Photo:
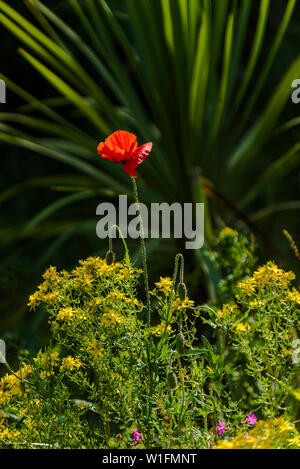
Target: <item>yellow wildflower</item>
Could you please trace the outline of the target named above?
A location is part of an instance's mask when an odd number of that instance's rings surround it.
[[[169,277],[160,277],[160,281],[155,283],[156,287],[158,290],[163,292],[166,296],[169,294],[172,284],[172,279]]]
[[[116,289],[116,290],[109,292],[106,298],[112,301],[121,301],[126,299],[126,295],[122,292]]]
[[[166,328],[166,326],[164,322],[161,322],[159,325],[153,328],[152,329],[151,331],[152,335],[161,336],[164,332],[166,329],[166,332],[171,332],[171,327],[169,324]]]
[[[222,306],[222,310],[218,310],[216,314],[217,316],[220,320],[225,319],[227,318],[232,319],[233,315],[235,315],[237,310],[238,310],[237,306],[235,304],[231,305],[229,304],[225,304]]]
[[[79,368],[84,367],[84,364],[78,359],[72,357],[72,356],[68,356],[64,358],[63,357],[62,363],[60,369],[62,371],[66,370],[68,371],[72,371]]]
[[[264,302],[261,300],[256,299],[258,298],[254,298],[253,300],[249,302],[249,306],[252,308],[256,308],[259,307],[264,306]]]
[[[238,286],[239,290],[244,294],[248,296],[250,296],[255,293],[256,285],[256,281],[252,278],[247,278],[239,283]]]
[[[108,326],[112,324],[113,323],[122,323],[124,320],[123,316],[115,311],[116,310],[109,310],[109,312],[105,313],[104,314],[101,320],[100,325],[101,326]]]
[[[298,450],[300,447],[300,435],[297,435],[292,438],[288,439],[288,445],[286,446],[295,446]]]
[[[257,286],[261,288],[267,285],[271,285],[275,283],[285,288],[291,281],[295,279],[295,275],[292,271],[286,272],[279,268],[274,262],[270,261],[264,266],[259,267],[257,271],[253,273],[253,278]]]
[[[13,375],[8,373],[3,376],[0,381],[0,401],[4,404],[9,401],[13,397],[22,394],[21,384],[21,380],[25,379],[32,374],[33,370],[32,365],[25,365]]]
[[[292,289],[292,290],[287,293],[287,300],[298,304],[300,305],[300,292],[295,288]]]
[[[56,267],[52,266],[50,266],[45,272],[43,275],[43,278],[48,281],[51,282],[56,282],[58,283],[61,279],[60,280],[60,275],[57,271]]]
[[[100,345],[96,342],[98,341],[92,341],[87,348],[88,353],[89,353],[95,358],[101,358],[104,356],[103,351],[104,353],[104,348],[99,346]]]
[[[237,231],[232,229],[229,227],[225,227],[220,231],[219,236],[220,239],[224,239],[226,237],[233,237],[238,235],[238,233]]]
[[[249,324],[239,323],[236,327],[236,331],[239,332],[245,332],[249,331],[251,327],[250,326]]]
[[[30,309],[31,310],[35,310],[37,306],[38,306],[41,301],[41,295],[39,291],[36,291],[36,292],[31,295],[30,294],[28,305]]]
[[[194,301],[189,299],[187,296],[184,300],[182,300],[179,298],[175,299],[172,305],[172,309],[174,310],[187,308],[195,306],[194,305]]]
[[[62,309],[58,312],[57,319],[62,321],[64,320],[71,321],[74,317],[74,311],[72,307],[67,307]]]
[[[0,423],[0,441],[8,440],[12,440],[16,438],[20,435],[20,432],[18,431],[11,431],[6,427],[4,426],[3,419]]]

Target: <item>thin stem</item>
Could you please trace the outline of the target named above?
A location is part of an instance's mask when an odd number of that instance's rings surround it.
[[[147,327],[149,334],[146,346],[146,350],[148,363],[149,379],[149,393],[147,413],[147,426],[146,447],[148,448],[150,443],[151,435],[151,426],[152,404],[153,386],[154,388],[153,375],[153,371],[151,362],[150,349],[150,339],[151,317],[151,309],[150,298],[149,283],[147,263],[147,258],[145,242],[144,237],[144,229],[143,222],[140,209],[140,205],[138,195],[137,185],[134,177],[131,176],[133,186],[134,196],[137,208],[137,213],[139,217],[140,225],[140,232],[141,234],[140,239],[142,254],[144,281],[146,296]]]
[[[185,402],[185,390],[184,381],[181,363],[180,358],[178,355],[177,358],[179,370],[181,385],[182,393],[182,397],[180,409],[178,417],[178,436],[181,435],[181,427],[182,413],[184,408]]]
[[[135,315],[135,319],[137,319],[136,312],[136,308],[134,300],[134,296],[132,280],[131,269],[131,264],[128,247],[125,239],[123,235],[122,231],[119,226],[115,224],[110,227],[109,234],[109,252],[113,252],[112,245],[112,230],[115,229],[119,232],[120,237],[122,240],[125,251],[124,261],[127,268],[128,268],[128,272],[130,291],[130,296],[132,303],[132,307]]]
[[[149,281],[148,276],[147,259],[145,243],[144,236],[144,228],[141,214],[140,209],[140,205],[138,195],[137,187],[135,179],[132,175],[131,177],[133,185],[134,195],[137,207],[137,213],[139,217],[140,223],[140,230],[141,234],[140,239],[142,254],[143,265],[144,277],[144,281],[146,294],[147,314],[147,323],[149,329],[151,325],[151,307],[150,302]]]
[[[126,241],[120,228],[118,225],[113,225],[110,227],[109,234],[109,250],[112,251],[112,239],[111,234],[113,229],[117,229],[119,233],[121,239],[123,243],[125,251],[125,258],[124,256],[125,263],[127,267],[130,267],[130,260],[129,253]]]
[[[226,340],[226,336],[224,330],[225,329],[222,329],[221,334],[221,340],[220,355],[221,365],[220,370],[219,389],[219,394],[221,394],[223,377],[225,364],[225,354]]]

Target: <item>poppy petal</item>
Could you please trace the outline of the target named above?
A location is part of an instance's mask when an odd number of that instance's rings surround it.
[[[105,143],[112,151],[119,152],[128,157],[130,157],[132,153],[136,150],[137,146],[137,137],[133,134],[127,131],[119,130],[110,135],[105,141]]]
[[[120,162],[125,159],[124,154],[117,151],[115,151],[111,149],[103,142],[102,142],[98,145],[98,149],[97,149],[100,156],[109,160],[112,162],[118,163],[122,163]]]
[[[142,145],[136,149],[132,157],[132,159],[137,159],[137,165],[141,164],[146,158],[150,153],[152,149],[153,145],[151,142],[149,142],[147,143]]]
[[[135,152],[131,158],[122,164],[123,170],[129,174],[135,177],[137,177],[137,173],[133,170],[142,163],[152,150],[152,143],[150,142],[145,144],[144,144],[137,148]]]
[[[126,164],[122,164],[122,169],[127,173],[135,178],[137,178],[137,174],[136,171],[129,166],[125,163]]]

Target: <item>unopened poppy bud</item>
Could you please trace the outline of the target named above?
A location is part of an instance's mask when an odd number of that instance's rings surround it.
[[[187,295],[187,289],[185,283],[181,282],[178,286],[177,288],[177,292],[179,296],[181,301],[184,301],[186,299]]]
[[[115,261],[115,253],[112,251],[108,251],[105,257],[106,261],[106,263],[108,266],[114,263]]]
[[[184,352],[185,346],[185,340],[183,334],[179,333],[178,333],[176,337],[176,349],[179,354],[182,354]]]
[[[171,389],[175,389],[177,387],[178,383],[176,375],[173,371],[169,371],[167,375],[167,380],[169,385]]]

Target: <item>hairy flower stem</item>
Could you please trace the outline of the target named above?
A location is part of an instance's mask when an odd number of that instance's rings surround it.
[[[147,258],[145,242],[144,237],[144,231],[143,222],[140,209],[137,186],[135,178],[131,176],[133,186],[134,196],[137,208],[137,213],[139,217],[140,223],[140,232],[141,234],[140,239],[142,255],[143,267],[144,281],[146,296],[147,328],[148,326],[149,337],[147,341],[146,349],[147,355],[149,375],[149,395],[147,413],[147,427],[146,446],[148,449],[149,445],[151,436],[151,423],[152,407],[153,381],[153,371],[151,363],[150,348],[150,338],[151,316],[151,307],[150,300],[149,283],[147,263]]]
[[[225,357],[226,339],[226,335],[224,329],[221,330],[220,345],[220,368],[219,387],[218,392],[219,396],[220,396],[222,392],[223,380],[225,364]]]
[[[147,314],[147,323],[149,329],[151,325],[151,313],[150,302],[149,281],[148,276],[147,259],[145,243],[144,236],[144,228],[141,214],[140,210],[140,206],[135,178],[131,176],[132,182],[133,184],[134,196],[137,207],[137,213],[139,217],[140,223],[140,230],[141,234],[140,239],[142,253],[144,280],[146,294]]]
[[[177,276],[178,274],[179,263],[180,259],[182,263],[181,265],[183,265],[183,255],[180,253],[178,253],[175,258],[174,270],[171,289],[169,296],[168,306],[167,309],[166,318],[163,331],[162,336],[156,348],[156,356],[158,356],[162,348],[165,341],[165,339],[167,335],[167,328],[170,322],[172,305],[175,297],[175,288]]]
[[[117,225],[113,225],[110,227],[109,234],[109,251],[112,251],[112,233],[113,229],[117,230],[118,231],[124,246],[125,252],[125,256],[124,258],[125,264],[129,269],[130,265],[130,258],[128,249],[127,244],[125,240],[122,232],[119,226]]]
[[[182,416],[182,415],[185,403],[185,390],[183,372],[180,358],[181,357],[177,356],[178,366],[179,367],[180,379],[181,388],[182,392],[182,396],[180,409],[178,417],[178,436],[182,435],[181,434]]]

